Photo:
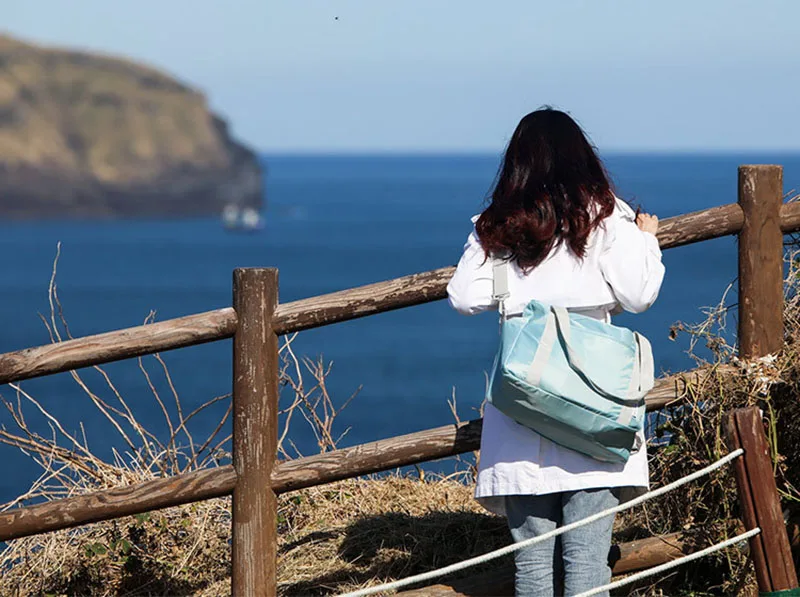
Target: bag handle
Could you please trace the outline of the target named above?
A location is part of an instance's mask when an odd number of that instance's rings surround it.
[[[580,357],[570,344],[570,321],[568,311],[562,307],[550,306],[551,314],[547,315],[554,318],[565,346],[568,360],[570,365],[590,386],[597,393],[627,406],[637,407],[641,405],[642,398],[631,399],[621,398],[604,389],[586,374]],[[492,257],[493,288],[492,299],[497,302],[502,322],[506,317],[506,300],[510,295],[508,279],[509,260]],[[645,349],[649,350],[649,342],[638,333],[634,333],[637,341],[638,363],[640,367],[640,374],[639,379],[646,378],[653,379],[653,360],[644,354]]]
[[[568,360],[570,365],[574,371],[581,375],[591,388],[597,393],[607,398],[627,406],[638,407],[641,403],[641,398],[637,399],[630,399],[622,398],[606,390],[599,384],[590,378],[586,372],[580,357],[570,344],[570,331],[571,327],[569,316],[567,310],[562,307],[551,306],[551,312],[555,319],[558,331],[564,343]],[[641,360],[641,346],[637,341],[637,344],[639,360]]]

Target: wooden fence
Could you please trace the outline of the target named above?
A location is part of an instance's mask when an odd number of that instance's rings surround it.
[[[11,510],[0,514],[0,542],[221,496],[233,493],[232,564],[232,593],[237,596],[276,595],[276,494],[463,453],[479,449],[481,419],[445,426],[285,462],[277,462],[278,364],[278,336],[442,299],[454,267],[445,268],[284,304],[278,302],[278,273],[276,269],[236,269],[233,276],[233,307],[13,352],[0,355],[0,384],[7,383],[233,337],[233,464]],[[663,220],[657,237],[663,250],[732,234],[739,234],[739,351],[744,358],[759,357],[782,347],[783,257],[782,234],[800,230],[800,203],[782,204],[782,167],[767,165],[740,166],[738,202]],[[704,374],[697,371],[660,379],[647,398],[647,410],[659,409],[683,396],[686,379]],[[648,549],[647,540],[619,547],[620,557],[614,572],[629,571],[641,566],[643,549]],[[773,545],[754,548],[756,564],[775,560]],[[646,563],[675,557],[677,551],[661,548]],[[797,587],[796,577],[792,586],[763,585],[772,590]]]

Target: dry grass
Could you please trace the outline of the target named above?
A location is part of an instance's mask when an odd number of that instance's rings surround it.
[[[472,499],[471,470],[466,464],[462,473],[448,478],[394,474],[344,481],[279,496],[278,594],[285,596],[327,595],[385,582],[452,563],[506,544],[511,540],[503,520],[483,512]],[[218,499],[11,542],[0,556],[0,594],[24,597],[31,595],[194,595],[213,597],[230,594],[230,500]],[[685,399],[660,413],[652,423],[651,477],[654,486],[665,484],[719,458],[727,452],[721,433],[721,416],[732,408],[755,404],[765,413],[779,485],[788,517],[793,520],[800,504],[800,405],[796,401],[800,384],[800,299],[797,261],[792,259],[786,287],[786,347],[780,354],[754,363],[739,362],[723,331],[730,308],[723,303],[706,313],[708,319],[698,326],[676,325],[675,335],[688,334],[693,351],[704,344],[713,356],[697,363],[712,371],[701,383],[689,382]],[[31,408],[47,414],[41,404],[16,385],[14,400],[5,401],[16,431],[0,430],[0,441],[25,449],[45,472],[29,493],[5,508],[43,499],[55,499],[229,462],[227,436],[198,442],[189,435],[187,423],[196,413],[184,416],[164,363],[157,357],[139,365],[150,381],[155,407],[166,416],[171,437],[162,442],[142,427],[106,375],[104,392],[91,390],[77,373],[72,376],[95,407],[101,410],[128,449],[108,463],[91,454],[85,436],[71,436],[50,416],[48,436],[39,435],[27,427],[25,411]],[[689,542],[700,548],[735,533],[738,516],[734,482],[730,470],[725,470],[618,519],[618,541],[680,531]],[[281,454],[285,459],[299,454],[290,430],[297,424],[311,425],[320,451],[332,450],[343,434],[335,430],[337,413],[353,398],[335,403],[325,387],[330,368],[322,362],[296,358],[291,348],[291,337],[283,348]],[[755,584],[746,552],[729,550],[633,590],[638,595],[744,594]],[[53,279],[50,289],[53,308],[48,323],[56,342],[65,328]],[[165,383],[169,389],[165,399],[156,387]],[[222,435],[227,411],[215,435]]]
[[[378,479],[349,480],[283,497],[280,504],[280,537],[278,567],[280,595],[330,595],[411,575],[421,571],[450,564],[507,544],[511,540],[503,521],[482,512],[472,498],[472,490],[458,479],[440,479],[424,480],[394,475]]]

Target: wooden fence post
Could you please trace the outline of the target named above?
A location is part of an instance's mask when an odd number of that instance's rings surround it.
[[[768,593],[798,588],[798,582],[774,476],[772,462],[760,412],[756,407],[735,410],[727,414],[724,423],[727,444],[731,451],[740,448],[744,448],[744,454],[733,462],[743,521],[747,530],[759,527],[762,532],[749,540],[760,593]]]
[[[233,345],[233,465],[237,475],[232,508],[232,594],[238,597],[271,597],[276,595],[276,498],[271,486],[271,473],[276,460],[278,396],[278,339],[272,326],[273,315],[278,302],[278,271],[274,269],[235,269],[233,279],[233,303],[238,319]]]
[[[738,336],[740,357],[747,359],[760,357],[778,351],[783,345],[783,235],[780,225],[780,211],[782,203],[782,167],[775,165],[741,165],[738,172],[738,202],[744,214],[744,223],[739,236],[738,262],[739,266],[739,315]]]

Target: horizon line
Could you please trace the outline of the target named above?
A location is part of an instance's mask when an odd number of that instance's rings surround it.
[[[501,156],[506,149],[472,149],[468,150],[458,149],[365,149],[289,149],[285,150],[267,149],[252,149],[257,155],[275,157],[474,157]],[[599,155],[618,156],[646,155],[655,156],[739,156],[743,154],[774,155],[800,155],[800,147],[792,148],[760,148],[721,148],[617,149],[598,150]]]

